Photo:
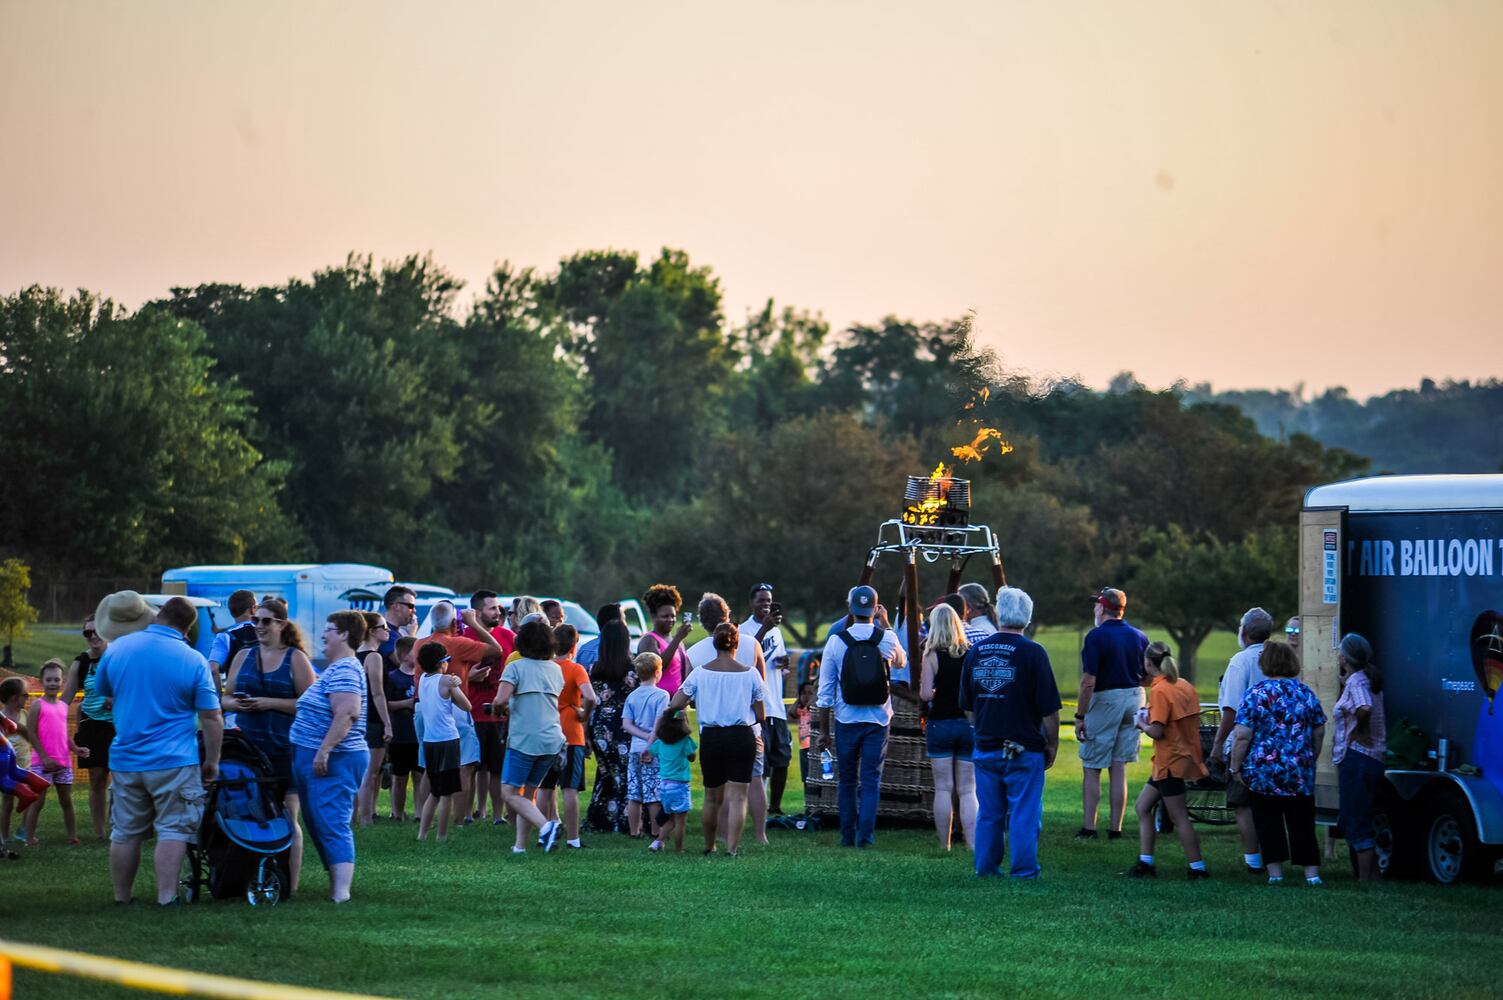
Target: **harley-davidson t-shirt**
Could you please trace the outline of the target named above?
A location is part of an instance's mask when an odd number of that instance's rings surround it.
[[[1060,710],[1061,702],[1048,655],[1043,646],[1017,633],[997,632],[971,646],[962,669],[959,694],[959,707],[972,714],[976,747],[984,751],[1000,750],[1005,740],[1013,741],[1034,752],[1043,752],[1046,747],[1041,725],[1044,718]]]

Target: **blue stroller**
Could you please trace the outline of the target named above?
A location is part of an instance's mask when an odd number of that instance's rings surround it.
[[[291,893],[290,856],[294,830],[283,806],[287,779],[275,776],[265,754],[236,729],[224,732],[218,779],[211,784],[197,842],[189,850],[180,887],[185,902],[195,902],[205,887],[216,900],[244,896],[251,906],[273,906]]]

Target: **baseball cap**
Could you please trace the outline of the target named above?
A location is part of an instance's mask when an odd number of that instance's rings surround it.
[[[877,603],[877,593],[873,587],[862,585],[854,588],[848,593],[849,613],[855,616],[866,617],[875,614]]]

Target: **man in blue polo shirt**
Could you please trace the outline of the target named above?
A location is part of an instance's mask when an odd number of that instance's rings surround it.
[[[196,839],[206,797],[204,783],[216,778],[223,730],[220,702],[205,657],[187,644],[185,636],[196,620],[197,610],[183,598],[167,600],[146,628],[112,641],[100,661],[95,691],[112,699],[117,734],[111,747],[112,786],[110,867],[116,902],[129,904],[140,859],[140,841],[155,831],[154,860],[158,905],[175,904],[180,872],[188,843]],[[149,611],[139,594],[125,591],[105,598],[96,615],[96,621],[139,619]],[[205,750],[201,762],[196,737],[201,726]],[[126,615],[119,609],[138,606]]]
[[[1144,654],[1150,642],[1146,635],[1123,620],[1127,598],[1121,590],[1105,588],[1093,599],[1095,627],[1086,635],[1081,653],[1082,673],[1074,726],[1083,768],[1083,823],[1075,838],[1081,840],[1098,839],[1097,826],[1101,770],[1109,771],[1109,840],[1121,837],[1127,799],[1126,765],[1139,759],[1139,737],[1134,717],[1144,702],[1142,683]]]
[[[975,831],[975,866],[978,876],[1000,875],[1007,832],[1012,833],[1010,876],[1024,880],[1039,875],[1038,850],[1045,773],[1057,757],[1060,701],[1049,658],[1043,647],[1022,634],[1032,618],[1033,604],[1028,594],[1016,588],[1003,587],[994,596],[1000,629],[972,644],[962,667],[958,701],[974,727],[975,748],[972,754],[978,803]]]

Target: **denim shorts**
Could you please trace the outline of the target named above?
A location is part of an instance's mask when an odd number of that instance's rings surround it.
[[[516,788],[533,788],[539,786],[558,756],[554,754],[530,755],[514,749],[507,749],[501,775],[502,784]]]
[[[692,804],[689,782],[685,782],[663,779],[660,783],[660,815],[675,815],[691,812]]]
[[[953,758],[970,762],[974,749],[974,734],[971,724],[964,718],[957,719],[929,720],[926,725],[925,735],[927,756],[931,759],[946,759]]]

